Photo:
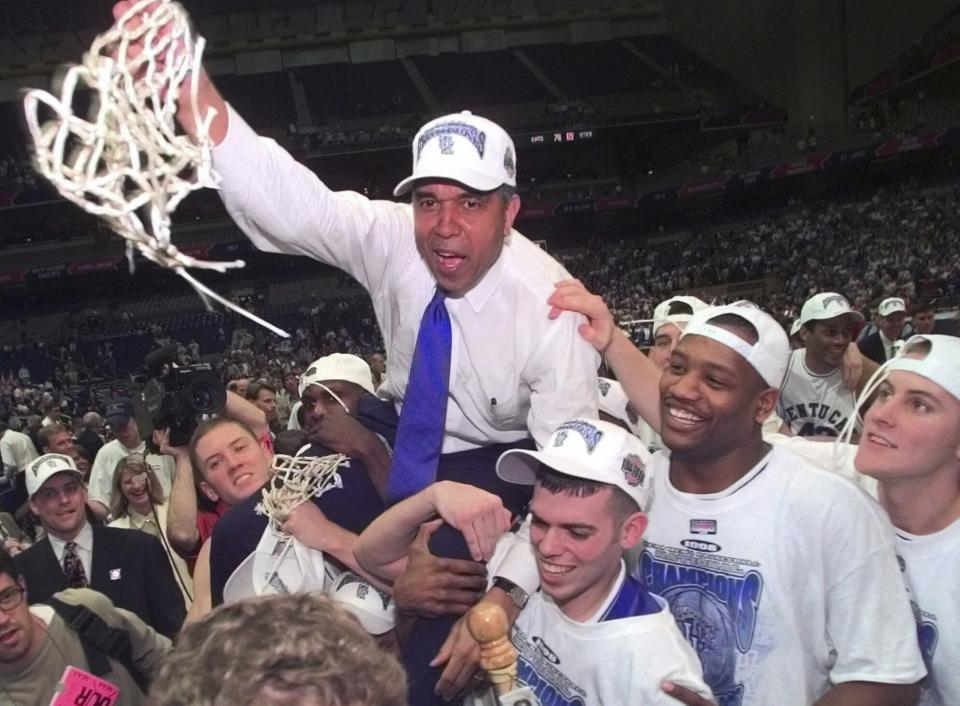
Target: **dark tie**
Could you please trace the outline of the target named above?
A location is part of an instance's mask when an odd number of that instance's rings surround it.
[[[83,565],[77,551],[77,546],[75,542],[71,541],[66,543],[63,559],[63,568],[69,588],[85,588],[88,584]]]
[[[388,484],[387,499],[389,503],[394,503],[416,493],[435,481],[444,433],[449,384],[452,335],[450,319],[444,303],[445,294],[439,288],[426,308],[421,321],[397,430]]]

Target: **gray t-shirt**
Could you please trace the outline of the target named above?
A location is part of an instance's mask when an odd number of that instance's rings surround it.
[[[0,706],[49,706],[56,692],[56,687],[68,665],[90,671],[79,636],[48,606],[38,604],[30,608],[30,613],[43,624],[46,634],[40,650],[30,662],[17,674],[0,674]],[[145,673],[151,673],[159,663],[160,658],[170,649],[169,639],[155,632],[131,612],[115,607],[107,597],[89,589],[69,589],[54,596],[66,603],[85,606],[103,619],[110,627],[125,629],[130,636],[134,662]],[[115,706],[138,706],[146,702],[146,697],[124,667],[110,658],[111,672],[102,677],[119,688],[119,696]]]

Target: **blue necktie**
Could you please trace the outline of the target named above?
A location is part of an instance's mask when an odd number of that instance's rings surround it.
[[[445,294],[438,288],[422,317],[398,425],[388,483],[387,500],[392,504],[418,492],[435,481],[444,434],[449,384],[452,335],[450,319],[444,303]]]

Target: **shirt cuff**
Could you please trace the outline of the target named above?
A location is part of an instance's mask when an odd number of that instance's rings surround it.
[[[521,588],[530,596],[540,588],[540,581],[535,556],[529,538],[530,521],[529,516],[524,522],[502,560],[494,573],[494,577],[500,577],[508,580]]]

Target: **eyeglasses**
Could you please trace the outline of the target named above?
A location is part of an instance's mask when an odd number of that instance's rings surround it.
[[[18,607],[22,602],[26,591],[22,587],[12,586],[0,592],[0,611],[9,612]]]

